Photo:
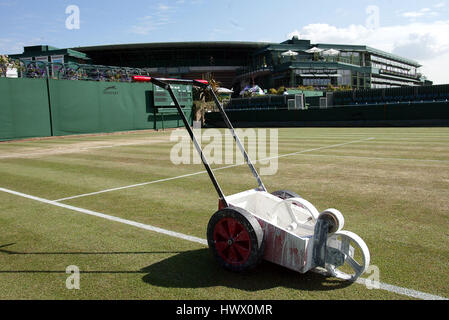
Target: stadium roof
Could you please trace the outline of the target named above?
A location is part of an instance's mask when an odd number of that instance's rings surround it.
[[[217,41],[213,42],[169,42],[147,43],[121,44],[80,47],[72,48],[72,49],[84,52],[103,50],[115,50],[138,49],[161,49],[168,48],[166,49],[187,48],[216,48],[231,47],[235,48],[238,47],[248,49],[258,49],[272,44],[273,43],[261,42],[250,42],[228,41]]]

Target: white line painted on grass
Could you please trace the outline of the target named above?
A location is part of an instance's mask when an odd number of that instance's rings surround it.
[[[83,194],[75,196],[54,200],[54,202],[60,202],[73,199],[84,197],[101,194],[109,192],[123,190],[137,187],[149,185],[178,179],[189,177],[202,174],[208,172],[206,171],[200,171],[202,172],[191,173],[193,174],[188,174],[176,177],[169,178],[157,180],[154,181],[137,184],[121,187],[114,188],[91,193]]]
[[[410,297],[423,300],[449,300],[448,298],[438,296],[406,288],[395,286],[388,284],[383,283],[379,283],[379,289],[390,292]],[[362,278],[360,278],[355,282],[366,286],[368,283],[372,286],[371,280],[366,279]]]
[[[77,195],[54,200],[55,202],[59,202],[90,196],[111,192],[154,184],[162,182],[165,182],[198,175],[207,173],[207,171],[202,171],[193,173],[170,178],[163,179],[147,182],[131,185],[108,189],[95,192]],[[254,161],[256,163],[261,161],[265,161],[277,159],[299,155],[305,153],[317,151],[326,149],[335,148],[351,144],[367,141],[376,139],[371,137],[367,138],[334,145],[310,149],[283,155]],[[245,165],[245,163],[240,163],[211,170],[214,171],[218,171],[232,168]]]
[[[308,154],[303,156],[314,157],[324,157],[341,158],[356,159],[377,160],[386,160],[388,161],[393,160],[404,161],[423,162],[446,163],[448,163],[449,165],[449,160],[435,159],[426,159],[406,158],[402,158],[380,157],[376,157],[354,156],[332,155],[320,154]]]
[[[43,203],[63,208],[85,214],[128,225],[142,229],[162,234],[184,240],[208,246],[207,240],[168,230],[120,218],[89,210],[64,204],[50,200],[44,199],[4,188],[0,188],[0,191],[25,198],[37,201]],[[448,298],[443,297],[422,292],[410,289],[382,283],[379,283],[379,288],[382,290],[414,298],[425,300],[449,300]],[[358,279],[356,282],[365,286],[367,279]]]
[[[375,140],[374,136],[369,138],[367,138],[353,141],[339,144],[337,144],[330,146],[321,147],[293,153],[281,155],[281,156],[272,157],[260,160],[261,161],[265,161],[270,160],[283,158],[301,154],[309,152],[317,151],[326,149],[335,148],[348,145],[357,143],[367,141]]]
[[[167,235],[173,237],[198,243],[205,245],[207,245],[207,241],[199,238],[175,232],[152,226],[112,216],[89,210],[85,209],[64,204],[50,200],[45,199],[29,195],[0,187],[0,191],[18,196],[29,199],[67,209],[89,215],[133,226],[139,228]]]

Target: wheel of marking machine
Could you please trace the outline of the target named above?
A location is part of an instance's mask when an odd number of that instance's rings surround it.
[[[326,262],[326,270],[331,276],[350,281],[355,281],[366,271],[370,263],[370,253],[366,244],[360,237],[353,233],[348,231],[339,231],[329,236],[327,244],[328,256],[329,256],[326,260],[331,256],[335,257],[339,256],[343,259],[335,258],[332,260],[336,261],[341,260],[337,263],[333,264]]]
[[[257,219],[249,213],[240,208],[229,207],[218,211],[212,217],[209,222],[207,232],[208,245],[212,253],[219,265],[228,270],[235,272],[242,272],[250,270],[260,264],[264,253],[264,233]]]
[[[292,231],[296,229],[299,225],[310,224],[315,223],[319,216],[319,212],[311,203],[304,199],[300,198],[287,198],[273,207],[271,214],[271,222],[276,225],[281,221],[285,221],[290,220],[291,222],[287,230]],[[284,214],[288,213],[288,217]]]
[[[318,219],[323,219],[329,222],[329,233],[335,233],[340,231],[343,229],[345,220],[344,221],[344,217],[341,213],[341,212],[335,209],[327,209],[327,210],[323,212],[320,214]]]
[[[293,198],[303,198],[294,192],[287,190],[280,190],[272,193],[271,194],[280,198],[284,200],[286,199]]]

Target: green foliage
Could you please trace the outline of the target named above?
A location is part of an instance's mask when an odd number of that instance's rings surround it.
[[[282,86],[278,88],[277,93],[278,95],[282,95],[284,92],[286,88],[283,86]]]
[[[337,89],[337,91],[351,91],[352,89],[352,87],[348,85],[343,85],[345,86],[339,86]]]
[[[20,70],[22,70],[19,60],[13,60],[9,57],[5,55],[0,55],[0,76],[6,76],[7,69],[10,68],[15,68],[19,71]]]
[[[213,97],[210,91],[211,90],[205,90],[200,88],[194,87],[193,90],[193,99],[198,101],[202,101],[206,102],[213,101]],[[206,79],[214,92],[217,96],[218,90],[220,87],[221,83],[215,80],[212,73],[208,73]],[[219,101],[222,98],[218,97]]]
[[[305,86],[300,85],[297,89],[305,91],[315,91],[315,88],[312,86]]]
[[[253,96],[253,93],[249,92],[250,91],[245,91],[242,96],[244,98],[248,98]]]

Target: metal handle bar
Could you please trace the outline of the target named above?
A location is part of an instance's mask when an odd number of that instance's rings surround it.
[[[210,90],[212,94],[215,103],[225,123],[231,132],[232,135],[252,173],[256,179],[259,185],[258,190],[261,191],[267,191],[257,171],[251,161],[244,147],[236,133],[223,107],[208,82],[204,80],[191,80],[177,79],[155,78],[144,76],[134,76],[132,80],[139,82],[150,82],[168,91],[181,117],[198,153],[199,153],[204,166],[219,196],[220,200],[222,200],[227,207],[228,205],[225,196],[198,142],[192,129],[170,85],[171,84],[189,84]]]

